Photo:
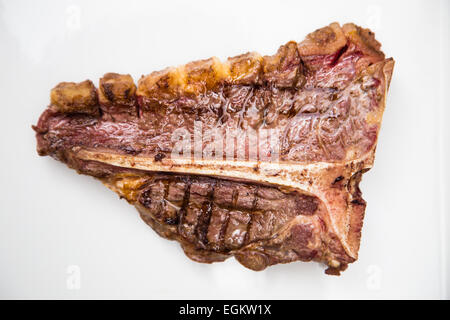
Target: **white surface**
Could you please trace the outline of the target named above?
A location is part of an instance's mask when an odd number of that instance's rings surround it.
[[[450,174],[446,166],[449,162],[449,109],[447,92],[449,88],[449,1],[439,1],[298,1],[239,1],[214,2],[160,1],[0,1],[0,91],[2,115],[0,173],[0,298],[267,298],[449,298],[449,264],[444,260],[448,254],[448,204]],[[96,80],[107,72],[130,73],[135,79],[154,70],[216,55],[221,59],[248,51],[272,54],[282,44],[290,40],[302,40],[306,34],[333,21],[353,22],[373,29],[387,56],[395,57],[396,63],[378,147],[375,167],[364,176],[361,188],[368,203],[359,258],[340,278],[323,275],[323,267],[313,263],[297,263],[273,266],[258,274],[243,268],[235,260],[209,265],[194,263],[185,257],[177,243],[160,238],[139,219],[136,210],[92,178],[80,175],[48,157],[40,158],[35,151],[35,139],[31,127],[48,103],[50,89],[60,81]],[[81,276],[79,289],[73,286],[78,269]]]

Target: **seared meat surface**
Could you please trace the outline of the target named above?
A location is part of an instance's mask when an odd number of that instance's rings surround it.
[[[246,267],[257,270],[279,263],[316,260],[328,265],[327,273],[337,274],[357,259],[365,204],[358,186],[362,174],[372,167],[377,139],[394,62],[385,58],[372,32],[354,25],[333,23],[308,35],[304,41],[297,43],[292,41],[281,47],[275,55],[263,57],[255,53],[247,53],[222,62],[216,58],[192,62],[182,66],[154,72],[141,78],[136,86],[131,76],[109,73],[100,79],[98,88],[89,80],[80,83],[62,82],[51,91],[51,102],[35,126],[38,154],[52,156],[80,172],[97,178],[137,208],[143,220],[162,236],[179,241],[187,255],[195,261],[208,262],[220,261],[233,256]]]

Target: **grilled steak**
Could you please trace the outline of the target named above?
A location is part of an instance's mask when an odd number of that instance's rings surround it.
[[[62,82],[51,91],[51,102],[35,126],[38,155],[49,155],[82,173],[97,178],[137,208],[143,220],[161,236],[179,241],[186,255],[196,261],[210,263],[233,256],[243,265],[254,270],[261,270],[271,265],[299,260],[324,262],[328,267],[326,273],[337,274],[357,259],[364,213],[366,204],[358,187],[362,174],[371,168],[394,61],[385,57],[371,31],[351,24],[340,25],[333,23],[308,35],[302,43],[290,42],[280,47],[276,55],[263,57],[255,53],[247,53],[222,62],[216,58],[192,62],[182,66],[154,72],[141,78],[136,86],[131,76],[109,73],[100,79],[97,89],[89,79],[80,83]]]

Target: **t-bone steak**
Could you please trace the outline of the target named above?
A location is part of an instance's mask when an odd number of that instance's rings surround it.
[[[338,274],[357,259],[366,204],[358,187],[362,174],[372,167],[377,140],[394,63],[392,58],[386,59],[371,31],[350,23],[342,26],[333,23],[310,34],[300,44],[293,41],[283,44],[273,56],[262,56],[252,52],[229,58],[223,62],[215,57],[157,71],[141,78],[136,86],[131,76],[113,73],[105,74],[99,81],[98,88],[89,80],[78,83],[62,82],[52,89],[50,106],[42,113],[36,126],[37,150],[40,156],[49,155],[81,173],[95,177],[137,208],[143,220],[161,236],[178,241],[189,258],[206,263],[222,261],[233,255],[244,266],[253,270],[262,270],[271,265],[296,261],[320,261],[328,266],[326,274]]]

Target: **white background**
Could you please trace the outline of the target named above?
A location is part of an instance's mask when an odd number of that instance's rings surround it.
[[[273,299],[351,298],[449,298],[448,228],[449,164],[450,116],[448,99],[449,81],[449,1],[221,1],[12,1],[0,1],[0,106],[1,110],[0,207],[0,298],[221,298]],[[105,72],[130,73],[135,79],[152,71],[216,55],[221,59],[249,51],[272,55],[280,45],[290,40],[301,41],[307,33],[333,22],[352,22],[372,28],[388,57],[392,56],[396,61],[374,168],[364,176],[361,188],[368,203],[359,258],[341,277],[324,276],[322,266],[315,263],[294,263],[274,266],[258,273],[247,270],[232,259],[212,265],[194,263],[185,256],[177,243],[160,238],[138,217],[136,210],[92,178],[79,175],[49,157],[39,158],[35,151],[35,138],[31,127],[49,102],[49,90],[59,82],[91,79],[96,83]],[[80,274],[80,288],[73,279]]]

